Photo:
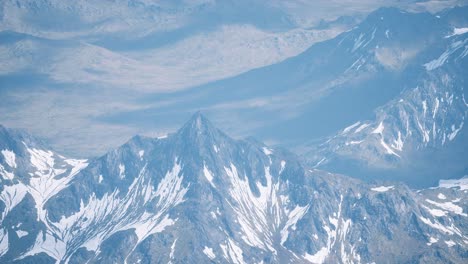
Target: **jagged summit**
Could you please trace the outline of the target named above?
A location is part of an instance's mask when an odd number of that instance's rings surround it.
[[[185,141],[189,141],[191,142],[196,141],[200,143],[207,141],[207,140],[216,141],[228,138],[224,133],[217,128],[199,111],[198,111],[183,125],[181,129],[176,133],[179,138]]]
[[[186,263],[189,258],[192,263],[358,263],[385,262],[389,256],[401,255],[403,261],[463,263],[466,244],[462,228],[466,226],[466,195],[462,181],[445,183],[443,188],[423,190],[417,195],[405,186],[396,184],[369,185],[354,179],[306,168],[297,157],[249,140],[234,140],[223,134],[198,112],[176,133],[163,140],[135,140],[99,158],[88,161],[65,159],[48,151],[27,149],[28,155],[22,157],[16,149],[0,149],[0,176],[2,180],[0,187],[0,263],[11,263],[17,258],[29,263]],[[382,256],[381,249],[386,245],[390,251]]]

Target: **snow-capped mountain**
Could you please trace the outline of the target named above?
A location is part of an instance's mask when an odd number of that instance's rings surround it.
[[[2,214],[0,229],[0,262],[5,263],[235,263],[335,263],[444,262],[463,263],[468,245],[467,222],[467,178],[442,182],[438,188],[415,191],[401,184],[389,183],[367,184],[355,179],[310,168],[303,164],[298,157],[283,149],[269,147],[253,139],[235,140],[214,127],[205,117],[198,112],[177,132],[161,138],[134,137],[124,145],[98,158],[87,160],[71,160],[57,154],[25,133],[2,128],[0,136],[1,163],[0,207]]]
[[[467,133],[464,127],[468,112],[466,77],[468,62],[468,31],[463,28],[453,28],[449,33],[439,36],[438,45],[426,49],[417,61],[418,65],[413,66],[408,74],[413,76],[401,94],[375,110],[375,119],[358,121],[311,148],[305,156],[311,160],[315,167],[332,169],[344,173],[370,177],[378,171],[386,176],[418,184],[432,185],[441,178],[448,178],[454,175],[465,175],[467,171],[466,155]],[[439,159],[439,164],[434,164],[429,160]]]

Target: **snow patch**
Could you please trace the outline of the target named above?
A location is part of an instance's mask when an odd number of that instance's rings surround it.
[[[453,53],[461,47],[463,46],[463,45],[467,40],[463,41],[457,41],[451,44],[449,48],[444,53],[439,56],[439,58],[433,60],[423,65],[426,69],[427,71],[431,71],[436,69],[444,65],[445,63]]]
[[[246,263],[243,258],[243,252],[239,246],[237,246],[235,242],[229,238],[226,244],[227,245],[222,244],[220,245],[224,255],[227,260],[231,260],[233,264],[234,263],[237,264],[242,264]]]
[[[455,246],[456,244],[454,241],[450,240],[446,241],[444,241],[447,245],[449,247]]]
[[[305,259],[311,263],[318,264],[324,263],[325,260],[328,255],[328,250],[326,247],[322,247],[320,250],[313,255],[311,255],[307,253],[303,256],[304,258]]]
[[[444,211],[437,209],[432,209],[428,207],[424,206],[422,207],[427,210],[430,214],[436,217],[439,217],[446,216],[447,212],[445,211]]]
[[[464,122],[463,120],[462,122],[458,128],[455,128],[455,125],[452,125],[451,128],[452,132],[448,135],[448,139],[451,141],[456,137],[459,131],[463,128]]]
[[[269,149],[265,147],[262,148],[262,149],[265,155],[269,155],[273,154],[273,150]]]
[[[206,256],[212,260],[213,260],[217,257],[216,256],[214,253],[212,248],[205,246],[203,250],[203,252]]]
[[[451,202],[446,202],[440,203],[433,201],[429,199],[426,199],[426,203],[427,202],[435,206],[450,212],[463,216],[467,217],[468,215],[465,213],[463,213],[463,208]]]
[[[282,160],[280,164],[281,168],[280,169],[279,174],[283,174],[282,173],[284,170],[285,169],[286,161]]]
[[[362,131],[364,129],[370,126],[370,124],[363,124],[361,125],[356,129],[354,133],[358,133]]]
[[[440,180],[439,183],[439,187],[442,188],[459,188],[461,191],[468,190],[468,177],[463,177],[462,179],[446,180]]]
[[[429,219],[428,219],[421,216],[418,218],[424,223],[432,228],[436,229],[446,234],[453,235],[455,234],[459,236],[462,236],[460,230],[458,230],[452,223],[449,227],[449,225],[444,225],[440,223],[436,220],[433,222]]]
[[[8,234],[7,230],[3,229],[1,229],[0,232],[0,256],[2,256],[6,253],[7,253],[9,249],[9,245]]]
[[[0,177],[1,175],[3,179],[9,180],[13,180],[14,176],[14,174],[5,170],[5,169],[0,163]]]
[[[6,149],[4,150],[1,151],[1,152],[4,157],[5,161],[11,169],[12,168],[16,168],[17,166],[16,161],[16,157],[14,152]]]
[[[121,164],[119,164],[119,176],[121,179],[125,178],[125,165]]]
[[[289,233],[289,229],[295,230],[297,222],[304,216],[307,211],[309,207],[310,206],[299,207],[301,206],[296,206],[288,215],[288,219],[284,227],[281,231],[281,245],[282,245],[287,241]]]
[[[435,237],[430,237],[429,242],[426,244],[429,246],[433,244],[438,242],[438,239],[434,238]]]
[[[342,134],[345,134],[352,130],[354,128],[360,125],[361,124],[359,121],[347,127],[343,130]]]
[[[468,28],[454,28],[452,34],[445,37],[447,38],[452,37],[457,35],[461,35],[467,33],[468,33]]]
[[[381,136],[384,130],[384,127],[383,122],[380,122],[377,128],[376,128],[370,133],[375,134],[381,134]]]
[[[377,187],[371,188],[372,191],[379,192],[386,192],[390,190],[393,190],[394,188],[394,186],[381,186]]]
[[[400,131],[398,131],[398,137],[395,141],[394,139],[394,144],[391,145],[393,148],[399,151],[402,151],[403,149],[404,143],[402,139],[402,136]]]
[[[203,171],[204,175],[206,178],[210,183],[214,188],[215,186],[215,185],[213,181],[214,178],[212,173],[210,172],[206,166],[205,162],[204,165]]]
[[[29,233],[26,231],[20,230],[16,230],[16,235],[17,233],[18,238],[21,238],[28,235]]]

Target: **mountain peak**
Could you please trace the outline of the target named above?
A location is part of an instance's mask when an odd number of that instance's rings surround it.
[[[189,124],[194,128],[198,130],[202,130],[203,128],[208,126],[212,126],[212,125],[208,119],[200,112],[202,111],[197,111],[196,113],[192,115],[192,116],[186,124]]]
[[[183,126],[177,133],[180,136],[186,140],[189,139],[198,139],[203,138],[205,139],[210,138],[214,139],[219,137],[219,136],[224,134],[213,125],[200,111],[199,111],[192,115],[192,116]]]

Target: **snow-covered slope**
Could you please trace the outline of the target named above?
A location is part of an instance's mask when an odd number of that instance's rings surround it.
[[[366,184],[354,179],[305,167],[296,156],[280,148],[271,148],[254,140],[233,140],[215,127],[198,112],[177,132],[160,139],[136,136],[127,143],[101,157],[87,161],[74,161],[68,171],[57,171],[60,156],[47,151],[9,130],[4,130],[0,143],[3,149],[0,162],[3,166],[1,200],[2,215],[0,229],[0,261],[87,263],[182,263],[186,262],[247,263],[379,263],[388,261],[397,262],[447,262],[462,263],[468,244],[466,229],[467,210],[465,180],[441,182],[440,187],[416,192],[400,184],[390,183]],[[37,187],[36,180],[49,181],[54,192]],[[32,175],[23,179],[20,168],[30,168]],[[24,145],[26,156],[15,144]]]
[[[465,124],[468,113],[466,78],[468,59],[468,35],[463,34],[451,34],[443,37],[443,47],[439,53],[431,52],[425,56],[427,60],[419,66],[418,70],[409,87],[398,96],[381,107],[377,108],[374,120],[359,121],[345,128],[310,150],[306,156],[313,160],[314,166],[331,169],[339,167],[338,171],[350,174],[353,170],[353,162],[358,163],[362,166],[377,169],[390,169],[395,178],[404,179],[404,174],[410,181],[433,185],[438,179],[466,174],[467,166],[465,159],[467,139]],[[438,164],[431,163],[435,159],[439,160]],[[456,27],[452,32],[459,32]],[[418,170],[421,175],[417,176]]]

